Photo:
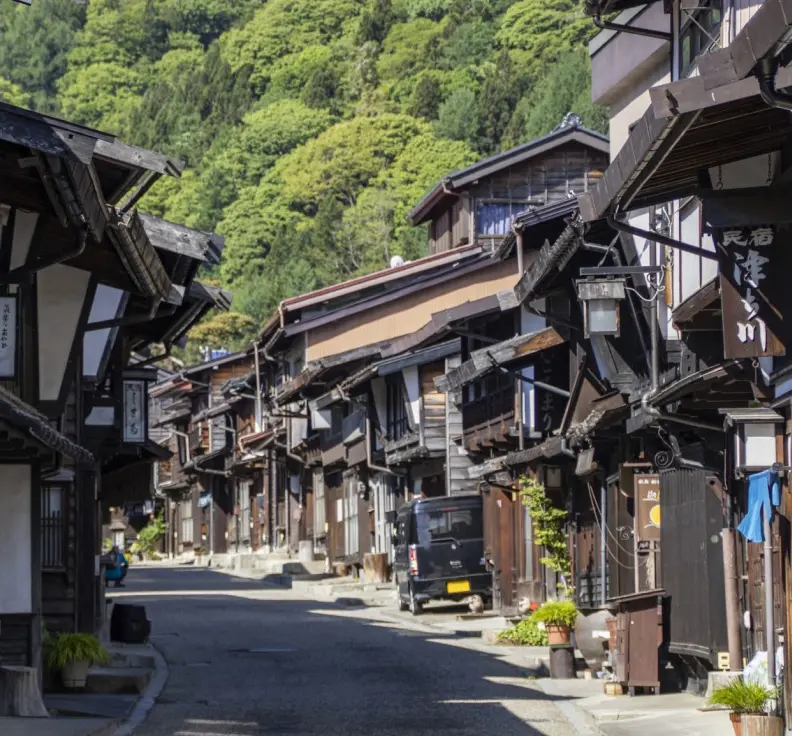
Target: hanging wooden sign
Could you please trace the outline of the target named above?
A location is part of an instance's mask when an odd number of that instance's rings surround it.
[[[792,265],[789,247],[792,243],[788,229],[769,226],[714,228],[713,235],[718,254],[720,276],[725,358],[743,358],[785,355],[792,336],[790,325],[792,317],[783,305],[788,301],[788,274]]]
[[[147,384],[141,380],[124,380],[123,413],[124,418],[123,429],[123,441],[130,443],[144,443],[147,438],[146,403],[147,397],[145,388]]]
[[[15,379],[17,372],[16,368],[17,340],[17,300],[15,296],[0,298],[0,379]]]

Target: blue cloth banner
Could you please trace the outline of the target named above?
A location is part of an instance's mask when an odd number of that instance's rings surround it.
[[[763,522],[764,518],[772,519],[772,507],[780,505],[780,487],[778,474],[772,470],[768,470],[753,474],[748,477],[748,506],[747,513],[737,530],[750,542],[764,542]]]

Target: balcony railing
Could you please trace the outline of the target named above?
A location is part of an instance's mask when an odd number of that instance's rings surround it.
[[[515,405],[515,389],[510,385],[463,404],[463,424],[465,428],[476,426],[497,420],[502,420],[508,416],[513,417]]]

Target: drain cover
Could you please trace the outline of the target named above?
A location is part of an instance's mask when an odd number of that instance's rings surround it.
[[[265,647],[261,648],[241,649],[229,650],[233,653],[251,653],[255,654],[278,653],[287,653],[296,652],[296,649],[288,648],[274,648]]]

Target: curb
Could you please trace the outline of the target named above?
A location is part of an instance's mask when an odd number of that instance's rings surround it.
[[[548,696],[560,698],[552,702],[575,729],[578,734],[598,736],[606,736],[595,716],[584,709],[576,705],[570,700],[564,700],[562,695],[555,686],[551,679],[536,680],[538,688]]]
[[[155,705],[165,686],[169,675],[167,664],[163,656],[153,645],[149,643],[151,648],[155,664],[155,671],[153,675],[141,696],[126,717],[121,720],[114,730],[106,732],[110,736],[130,736],[145,720]],[[95,736],[105,736],[105,731],[99,731]]]
[[[117,728],[119,727],[123,720],[123,718],[116,718],[86,735],[87,736],[112,736]]]

